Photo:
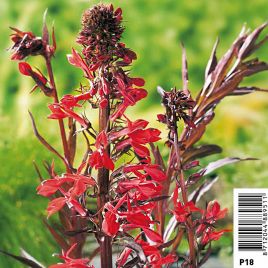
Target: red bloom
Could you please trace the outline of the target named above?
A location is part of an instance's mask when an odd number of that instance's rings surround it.
[[[220,209],[220,205],[215,199],[214,201],[210,201],[208,204],[207,209],[205,213],[206,216],[205,216],[207,220],[211,223],[212,223],[220,219],[224,218],[229,209],[225,208],[221,210]]]
[[[72,49],[72,54],[68,54],[67,57],[70,64],[74,66],[82,69],[86,78],[90,78],[90,79],[94,78],[93,74],[92,73],[93,70],[89,68],[85,61],[78,52],[74,49]]]
[[[65,204],[66,204],[67,200],[65,197],[58,197],[60,198],[56,198],[49,202],[47,209],[48,217],[62,209]]]
[[[36,37],[32,32],[24,32],[12,27],[11,28],[14,32],[15,33],[11,34],[11,39],[14,43],[15,44],[11,48],[14,52],[11,57],[12,60],[21,60],[28,56],[43,55],[44,57],[45,53],[45,47],[43,41],[40,37]]]
[[[162,133],[158,130],[153,128],[144,129],[148,124],[148,122],[144,120],[137,120],[133,122],[126,118],[127,120],[127,127],[115,133],[111,133],[109,137],[113,140],[115,140],[121,137],[128,136],[127,138],[117,144],[116,147],[117,150],[122,150],[129,145],[133,147],[134,151],[141,157],[145,158],[150,156],[150,153],[148,148],[144,146],[144,144],[157,141],[161,139],[159,136]]]
[[[47,82],[47,80],[43,74],[39,71],[38,72],[34,71],[30,65],[28,63],[24,62],[20,62],[18,65],[20,73],[24,74],[23,75],[32,77],[36,84],[31,91],[32,92],[38,87],[43,91],[45,95],[50,96],[54,95],[52,89],[46,86]]]
[[[107,211],[105,212],[104,219],[102,224],[102,228],[103,232],[109,236],[115,236],[117,233],[120,227],[120,225],[118,221],[118,210],[123,204],[126,200],[126,195],[124,195],[118,202],[115,207],[110,203],[111,202],[106,203],[105,208]]]
[[[63,264],[57,264],[49,266],[49,268],[94,268],[94,266],[93,265],[89,265],[89,259],[87,258],[78,259],[74,259],[70,257],[69,256],[72,250],[75,248],[77,244],[73,244],[69,250],[65,253],[63,250],[62,255],[58,255],[60,256],[58,257],[66,262]]]
[[[192,201],[188,202],[185,205],[180,202],[178,202],[174,208],[174,211],[173,211],[178,222],[182,222],[182,223],[186,222],[187,218],[190,214],[192,212],[200,212],[200,209],[196,207]]]
[[[226,232],[230,232],[230,230],[224,229],[220,231],[214,231],[213,233],[213,228],[207,228],[207,229],[203,234],[202,238],[201,239],[201,244],[204,246],[210,242],[213,241],[219,240],[224,233]]]
[[[73,185],[69,190],[68,192],[73,196],[78,196],[85,192],[85,191],[89,186],[93,186],[96,184],[95,183],[94,179],[90,178],[90,177],[79,174],[71,174],[65,173],[62,177],[58,176],[56,176],[52,179],[46,180],[41,183],[37,188],[39,194],[47,197],[51,195],[56,193],[56,191],[61,190],[62,193],[62,191],[61,186],[66,183],[73,184]]]
[[[70,108],[65,105],[57,103],[53,103],[55,104],[51,104],[47,107],[51,110],[52,114],[47,117],[50,119],[63,119],[69,117],[73,118],[75,120],[79,123],[85,128],[89,127],[88,126],[88,124],[85,119],[80,116],[76,113]]]
[[[146,97],[148,93],[147,92],[145,89],[139,88],[132,88],[131,90],[130,88],[126,96],[126,93],[125,96],[122,94],[122,90],[121,92],[122,96],[123,96],[125,97],[119,107],[118,107],[116,112],[111,116],[111,120],[113,121],[122,116],[128,107],[131,106],[135,105],[138,101]]]
[[[120,223],[118,222],[116,214],[111,211],[106,211],[104,219],[102,223],[102,228],[103,232],[109,236],[113,236],[112,237],[116,235],[119,229],[120,225]]]
[[[64,205],[67,204],[69,208],[72,208],[82,216],[86,216],[86,211],[78,201],[70,196],[69,194],[65,193],[65,196],[63,197],[56,198],[49,202],[47,209],[48,215],[49,218],[52,214],[54,214],[63,208]]]
[[[93,96],[89,93],[91,92],[87,92],[82,94],[74,96],[69,94],[63,96],[63,97],[60,101],[61,105],[62,105],[69,108],[77,107],[81,107],[81,105],[77,103],[80,101],[84,101],[89,99]]]
[[[129,165],[124,167],[123,171],[126,173],[132,172],[138,177],[148,176],[148,175],[155,181],[160,182],[166,179],[166,174],[160,169],[159,165],[153,164],[140,164],[136,165]],[[145,172],[144,176],[140,171],[141,171]]]
[[[107,148],[108,142],[107,137],[104,131],[102,131],[97,137],[96,139],[95,146],[97,150],[92,153],[89,159],[89,163],[91,167],[95,167],[95,169],[97,169],[105,167],[106,169],[113,170],[114,168],[114,164],[113,162],[105,150],[106,146]]]
[[[129,180],[121,181],[118,183],[117,192],[120,193],[124,193],[130,191],[134,191],[135,195],[139,194],[145,197],[144,198],[144,199],[148,199],[147,198],[156,196],[161,194],[162,186],[158,185],[157,185],[152,181],[146,181],[144,178],[143,180],[137,179],[132,179],[134,180]]]
[[[214,201],[210,201],[207,206],[207,208],[203,213],[203,223],[198,226],[197,230],[197,234],[201,235],[207,227],[208,226],[213,224],[218,220],[224,218],[228,210],[227,208],[226,208],[222,210],[220,209],[220,205],[215,199]]]
[[[66,204],[71,208],[73,208],[82,216],[86,216],[86,211],[76,199],[86,191],[88,187],[95,185],[95,180],[87,176],[80,174],[70,174],[66,173],[61,177],[56,175],[51,179],[43,181],[37,188],[39,194],[48,197],[54,194],[58,191],[65,197],[60,197],[53,200],[49,202],[47,209],[48,217],[57,212]],[[68,191],[65,190],[66,186],[68,189]],[[65,184],[65,188],[61,187]],[[78,172],[81,171],[79,167]]]

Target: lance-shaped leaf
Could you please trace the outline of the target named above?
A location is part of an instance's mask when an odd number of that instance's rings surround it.
[[[252,93],[257,91],[262,92],[268,92],[268,89],[264,89],[256,87],[238,87],[229,94],[230,96],[233,95],[233,96],[240,95],[244,95]]]
[[[211,244],[210,242],[208,249],[207,248],[206,252],[202,258],[199,262],[198,267],[200,267],[204,264],[206,263],[210,256],[212,252]]]
[[[32,256],[22,248],[21,248],[20,252],[21,250],[21,256],[26,258],[34,262],[39,265],[41,266],[39,267],[45,267]]]
[[[166,226],[163,238],[164,242],[167,242],[171,236],[173,232],[178,224],[178,223],[175,216],[173,215],[170,219],[167,225]]]
[[[0,250],[0,254],[1,253],[14,259],[23,264],[29,266],[27,267],[36,268],[46,268],[38,262],[37,262],[32,258],[28,259],[30,258],[15,255],[2,250]]]
[[[184,151],[182,155],[183,160],[183,164],[187,163],[196,159],[199,159],[213,154],[217,154],[222,152],[222,148],[220,146],[213,144],[209,144],[211,145],[203,145],[196,147],[191,147]]]
[[[67,168],[68,167],[69,169],[69,165],[68,164],[62,155],[59,155],[61,154],[45,140],[40,134],[37,129],[35,121],[33,116],[31,112],[29,110],[29,114],[31,119],[34,132],[35,135],[38,139],[46,148],[57,156],[63,161]]]
[[[136,253],[138,258],[139,258],[140,263],[145,264],[147,261],[147,259],[141,246],[131,238],[129,237],[124,237],[124,243],[123,243],[125,247],[127,247],[131,249]]]
[[[209,179],[207,179],[204,183],[200,185],[198,189],[193,192],[189,195],[189,200],[194,201],[192,202],[197,203],[204,194],[211,189],[211,188],[218,179],[218,177],[216,176],[214,176]]]
[[[64,238],[50,225],[49,224],[46,220],[43,220],[44,223],[47,228],[53,237],[56,242],[60,247],[62,249],[65,251],[67,251],[69,248],[70,247]]]
[[[207,79],[210,73],[215,70],[215,69],[217,65],[217,58],[216,53],[219,42],[219,38],[218,37],[214,45],[208,62],[206,67],[205,74],[205,79]]]
[[[188,87],[188,68],[187,63],[186,50],[183,43],[181,43],[182,51],[182,73],[183,89],[184,92],[187,96],[191,94],[190,93]]]
[[[231,64],[236,54],[237,49],[240,47],[243,40],[243,37],[238,37],[232,46],[220,60],[212,74],[212,83],[208,93],[207,92],[206,96],[210,96],[213,91],[221,84],[224,79]]]
[[[242,161],[253,160],[259,160],[256,158],[244,158],[244,159],[236,157],[228,157],[226,158],[225,158],[218,160],[214,162],[209,163],[207,167],[202,170],[206,171],[204,172],[204,176],[223,166],[234,163]]]
[[[71,118],[69,118],[69,130],[68,145],[70,156],[70,165],[73,165],[74,160],[76,151],[77,138],[76,131],[76,122]]]
[[[247,57],[251,55],[252,50],[257,39],[261,33],[267,26],[267,22],[257,28],[250,34],[248,35],[239,51],[238,55],[238,59],[242,59]]]
[[[45,45],[49,45],[49,34],[46,22],[47,13],[48,9],[46,9],[43,16],[43,26],[42,41],[43,41]]]

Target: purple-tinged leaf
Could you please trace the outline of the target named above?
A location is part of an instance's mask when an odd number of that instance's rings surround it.
[[[41,173],[35,161],[33,161],[33,164],[37,174],[40,181],[41,182],[45,179],[43,178]]]
[[[183,170],[188,170],[193,168],[199,166],[199,161],[198,160],[194,160],[194,161],[189,162],[184,165],[183,166]]]
[[[69,133],[68,142],[68,146],[70,157],[70,165],[73,166],[74,158],[75,160],[76,146],[77,142],[76,127],[76,121],[71,118],[70,117],[68,122],[69,128]]]
[[[237,88],[228,95],[233,96],[244,95],[252,93],[256,91],[264,92],[268,92],[268,89],[263,89],[256,87],[239,87]]]
[[[43,41],[45,45],[49,45],[49,34],[46,22],[46,18],[48,9],[46,9],[43,16],[43,26],[42,41]]]
[[[143,264],[145,264],[147,261],[147,259],[141,246],[132,239],[133,238],[128,237],[124,237],[123,240],[124,240],[123,245],[125,247],[127,247],[131,249],[136,253],[138,257],[140,262]]]
[[[220,146],[213,144],[209,144],[211,145],[203,145],[196,147],[191,147],[186,150],[182,155],[183,160],[183,164],[186,163],[187,163],[196,159],[202,158],[213,154],[217,154],[222,152],[222,148]]]
[[[218,179],[218,178],[219,177],[215,176],[211,178],[210,179],[205,181],[204,183],[200,185],[198,189],[193,192],[189,195],[189,200],[194,201],[192,202],[197,203],[204,194],[211,189],[211,188]]]
[[[202,171],[193,174],[189,176],[188,180],[187,181],[187,186],[192,185],[198,182],[204,175],[205,171],[204,170],[200,170]]]
[[[207,64],[205,72],[205,79],[207,79],[209,75],[213,71],[214,71],[217,65],[217,61],[216,52],[219,42],[219,38],[218,37],[214,45],[212,50],[211,55]]]
[[[43,220],[44,223],[47,228],[53,237],[56,242],[60,247],[61,248],[65,251],[67,251],[69,248],[70,247],[64,238],[45,220]]]
[[[241,44],[242,40],[242,38],[238,38],[232,46],[220,60],[217,65],[214,71],[213,71],[211,79],[212,79],[212,83],[208,93],[207,92],[206,96],[210,96],[212,92],[220,86],[223,81],[229,68],[235,56],[237,50]]]
[[[23,264],[29,266],[27,267],[36,268],[46,268],[38,262],[36,262],[32,260],[25,257],[15,255],[2,250],[0,250],[0,254],[1,253],[14,259]]]
[[[34,118],[31,112],[29,110],[29,114],[31,119],[34,132],[35,135],[40,142],[50,151],[60,158],[69,169],[69,165],[68,164],[62,155],[60,155],[60,153],[49,144],[40,134],[37,129]]]
[[[234,163],[242,161],[255,160],[259,160],[255,158],[246,158],[242,159],[237,157],[228,157],[226,158],[225,158],[218,160],[214,162],[209,163],[207,167],[202,170],[206,171],[204,172],[204,176],[223,166]]]
[[[150,143],[151,150],[154,156],[155,160],[155,164],[159,165],[163,171],[164,169],[165,171],[165,166],[164,161],[161,154],[159,150],[159,147],[154,145],[153,143]]]
[[[21,256],[30,260],[34,262],[39,265],[41,266],[39,267],[45,267],[32,256],[22,248],[21,248],[20,252],[21,250]]]
[[[182,51],[182,73],[183,89],[184,92],[187,96],[191,94],[190,93],[188,87],[188,67],[187,63],[186,50],[183,44],[184,43],[181,43]]]
[[[210,256],[212,252],[211,244],[210,242],[209,247],[204,255],[198,264],[198,267],[200,267],[204,264],[206,263]]]
[[[250,34],[248,35],[239,51],[238,55],[238,59],[242,59],[248,57],[251,53],[251,51],[254,46],[254,44],[262,31],[266,28],[268,23],[266,22],[257,28]]]

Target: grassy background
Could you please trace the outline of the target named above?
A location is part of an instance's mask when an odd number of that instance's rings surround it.
[[[32,164],[34,159],[40,166],[43,160],[51,161],[51,155],[43,149],[33,136],[28,115],[28,108],[33,112],[40,130],[54,146],[60,147],[56,138],[57,132],[56,124],[52,121],[46,122],[48,111],[45,98],[39,93],[29,94],[32,84],[31,80],[18,74],[17,63],[9,61],[9,54],[6,50],[11,44],[9,40],[9,25],[41,35],[42,14],[48,7],[48,25],[55,24],[58,49],[53,65],[59,90],[61,95],[69,92],[79,84],[81,72],[68,64],[66,54],[70,53],[72,47],[76,47],[75,38],[80,26],[80,19],[82,11],[98,1],[60,0],[47,0],[43,1],[33,0],[2,0],[0,4],[0,25],[1,29],[0,50],[0,159],[1,163],[0,188],[0,233],[1,237],[0,248],[17,253],[21,246],[42,262],[48,264],[56,261],[50,256],[58,250],[42,224],[42,219],[47,202],[44,198],[36,196],[35,189],[38,183]],[[186,46],[189,66],[190,86],[195,95],[202,86],[205,66],[215,39],[219,35],[221,42],[217,53],[221,55],[229,47],[245,22],[252,29],[267,20],[267,11],[268,5],[266,0],[251,1],[247,0],[218,1],[212,0],[135,0],[119,1],[111,2],[122,7],[126,29],[124,39],[127,45],[137,52],[138,58],[132,69],[133,74],[145,78],[149,96],[146,101],[141,102],[134,111],[136,116],[151,120],[157,113],[161,112],[160,100],[156,92],[156,86],[160,85],[167,89],[175,85],[179,88],[181,84],[180,65],[180,49],[179,42],[183,41]],[[208,198],[217,198],[227,207],[232,208],[232,188],[237,187],[267,187],[268,159],[267,153],[268,143],[268,96],[264,94],[255,94],[249,96],[226,99],[217,110],[215,118],[203,140],[204,143],[217,143],[224,148],[222,155],[213,158],[228,156],[259,157],[261,161],[244,163],[224,168],[219,172],[221,178]],[[262,74],[244,82],[268,88],[268,74]],[[231,234],[218,243],[221,255],[228,255],[231,251]],[[22,267],[0,255],[0,267]],[[268,61],[268,44],[257,55]],[[43,64],[38,57],[29,61],[43,70]],[[230,211],[229,225],[232,216]],[[152,122],[156,127],[160,126]]]

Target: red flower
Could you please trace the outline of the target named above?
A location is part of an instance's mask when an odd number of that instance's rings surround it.
[[[111,116],[111,120],[113,121],[122,116],[126,110],[129,106],[133,106],[140,100],[146,97],[148,93],[147,92],[145,89],[139,88],[132,88],[128,90],[127,95],[126,93],[121,91],[122,96],[126,97],[122,100],[122,102],[117,109],[117,111]],[[125,96],[123,95],[124,93],[125,95]]]
[[[225,208],[221,210],[220,209],[220,205],[215,199],[214,201],[210,201],[207,206],[207,209],[205,213],[207,221],[210,223],[212,223],[220,219],[224,218],[229,209]]]
[[[120,225],[118,221],[118,210],[123,204],[126,200],[126,195],[124,195],[118,202],[115,207],[110,203],[111,202],[106,203],[105,208],[107,211],[105,212],[104,219],[102,223],[102,231],[109,236],[113,236],[112,237],[116,235],[120,227]]]
[[[31,91],[32,92],[38,87],[43,91],[45,95],[50,96],[54,95],[52,89],[46,86],[47,82],[47,80],[43,74],[39,71],[38,72],[34,71],[30,65],[28,63],[24,62],[20,62],[18,65],[20,73],[24,74],[23,75],[32,77],[36,84]]]
[[[104,221],[103,219],[102,225],[102,229],[105,234],[112,237],[116,235],[119,229],[120,225],[120,224],[117,219],[117,215],[111,211],[107,211],[105,214]]]
[[[62,209],[65,204],[66,204],[67,200],[65,197],[58,197],[60,198],[56,198],[49,202],[47,209],[48,217]]]
[[[48,197],[54,194],[58,191],[65,197],[60,197],[53,200],[49,202],[47,209],[48,217],[57,212],[66,204],[71,208],[73,208],[82,216],[86,216],[86,212],[82,205],[75,199],[86,191],[88,187],[95,185],[95,180],[87,176],[80,174],[70,174],[66,173],[61,177],[56,175],[51,179],[43,181],[37,188],[39,194]],[[68,189],[67,191],[65,190],[66,186]],[[78,172],[81,171],[79,167]],[[64,184],[65,188],[62,187]]]
[[[14,52],[11,57],[12,60],[21,60],[28,56],[43,55],[45,55],[45,49],[46,49],[42,40],[40,37],[36,37],[32,32],[24,32],[12,27],[11,28],[14,32],[15,33],[11,34],[11,39],[14,43],[15,44],[11,48]]]
[[[95,180],[87,176],[85,176],[81,174],[71,174],[65,173],[62,177],[58,176],[56,176],[52,179],[46,180],[41,183],[37,188],[39,194],[47,197],[51,195],[56,193],[56,191],[61,190],[62,193],[64,189],[61,189],[61,186],[66,183],[73,184],[73,185],[69,190],[68,192],[73,196],[78,196],[85,192],[85,190],[90,186],[94,186],[95,184]]]
[[[63,97],[60,101],[61,105],[62,105],[69,108],[77,107],[81,107],[81,105],[77,103],[80,101],[84,101],[89,99],[93,96],[89,93],[91,92],[87,92],[82,94],[74,96],[69,94],[63,96]]]
[[[137,179],[133,179],[133,180],[126,181],[128,180],[122,181],[121,180],[118,184],[117,191],[119,193],[124,193],[130,191],[134,191],[135,195],[141,194],[139,195],[141,195],[146,199],[150,197],[153,197],[161,194],[162,186],[158,185],[156,185],[153,181],[149,181]]]
[[[125,166],[123,170],[126,173],[132,172],[138,177],[148,176],[148,175],[154,180],[158,182],[160,182],[166,179],[166,174],[161,170],[159,165],[153,164],[139,164],[137,165],[133,165]],[[145,172],[144,176],[140,171],[141,171]]]
[[[138,244],[140,244],[145,254],[148,259],[150,266],[145,266],[148,267],[156,268],[160,268],[165,264],[171,264],[178,260],[175,254],[168,254],[167,256],[163,257],[160,250],[158,249],[158,245],[152,245],[149,243],[142,240],[136,240]]]
[[[141,157],[145,158],[150,156],[150,153],[148,148],[144,146],[147,143],[154,142],[162,139],[158,136],[162,133],[158,130],[153,128],[144,129],[148,124],[148,122],[144,120],[137,120],[133,122],[131,122],[127,117],[127,127],[115,133],[110,133],[110,137],[113,141],[121,137],[127,136],[129,137],[123,140],[118,143],[117,142],[116,149],[118,150],[122,150],[129,145],[133,147],[134,151]]]
[[[64,205],[67,204],[69,208],[74,208],[75,211],[79,213],[82,217],[86,216],[86,211],[78,201],[67,194],[69,193],[64,193],[65,196],[63,197],[56,198],[49,202],[47,209],[48,215],[49,218],[52,214],[54,214],[63,208]]]
[[[174,208],[174,213],[177,221],[182,223],[186,222],[187,218],[190,214],[192,212],[200,212],[200,209],[196,207],[192,201],[190,201],[185,204],[178,202]]]
[[[226,232],[230,232],[230,230],[224,229],[220,231],[214,231],[213,233],[213,228],[207,228],[207,229],[203,234],[202,238],[201,239],[201,244],[204,246],[210,242],[213,241],[219,240],[224,233]]]
[[[49,268],[94,268],[94,266],[93,265],[89,265],[89,259],[87,258],[78,259],[74,259],[70,257],[69,256],[71,252],[76,246],[78,244],[73,244],[69,250],[65,253],[63,250],[62,255],[59,255],[59,258],[65,261],[65,263],[51,265]]]
[[[67,57],[70,64],[74,66],[82,69],[86,78],[90,78],[90,79],[94,78],[93,74],[92,73],[93,70],[89,68],[85,61],[78,52],[74,49],[72,49],[72,54],[68,54]]]
[[[202,212],[202,210],[196,207],[193,201],[188,202],[185,204],[179,201],[178,203],[178,186],[176,185],[173,196],[174,210],[173,212],[178,222],[185,223],[187,219],[188,216],[193,212]]]
[[[108,142],[107,137],[104,131],[102,131],[97,137],[96,139],[95,146],[97,150],[92,153],[89,159],[89,164],[91,167],[95,167],[95,169],[97,169],[105,167],[106,169],[113,170],[114,168],[114,164],[113,162],[105,150],[106,146],[107,148]]]
[[[65,105],[57,103],[53,103],[55,104],[51,104],[47,107],[51,110],[52,114],[47,117],[50,119],[63,119],[69,117],[73,118],[75,120],[79,123],[85,128],[89,127],[87,121],[76,113],[70,108]]]
[[[227,208],[226,208],[222,210],[220,209],[220,205],[215,199],[214,201],[210,201],[207,206],[207,208],[203,213],[203,220],[202,218],[203,223],[198,226],[197,230],[197,234],[200,235],[201,235],[208,226],[213,224],[218,220],[224,218],[228,210]]]

